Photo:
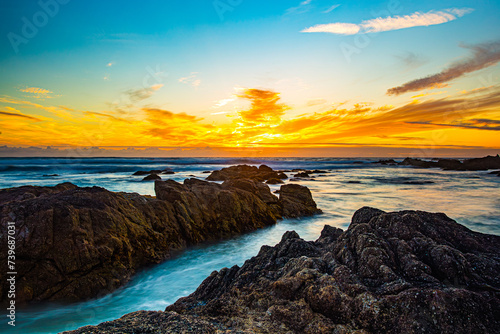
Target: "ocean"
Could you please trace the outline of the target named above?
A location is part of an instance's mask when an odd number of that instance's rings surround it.
[[[204,178],[210,174],[203,173],[238,164],[260,165],[265,164],[275,169],[289,170],[294,169],[323,170],[312,179],[286,182],[296,182],[309,188],[323,214],[301,219],[286,219],[273,226],[217,243],[200,245],[186,250],[175,258],[140,272],[125,286],[108,295],[92,300],[71,305],[44,304],[18,309],[16,329],[2,327],[5,323],[0,324],[0,333],[55,333],[118,318],[127,313],[139,310],[161,310],[181,297],[190,294],[214,270],[243,264],[245,260],[256,255],[262,245],[276,245],[285,231],[294,230],[304,239],[311,240],[318,238],[324,224],[346,229],[354,212],[365,205],[386,211],[417,210],[446,213],[451,218],[475,231],[500,235],[500,178],[485,171],[447,171],[375,164],[378,158],[341,159],[337,158],[234,158],[86,158],[82,159],[64,158],[0,158],[0,189],[28,185],[51,186],[68,181],[83,187],[98,186],[113,191],[134,192],[146,195],[154,195],[154,183],[150,181],[141,181],[144,176],[131,175],[138,170],[170,169],[176,173],[172,175],[161,175],[163,179],[172,179],[180,182],[189,177]],[[279,189],[280,185],[270,185],[272,191]]]

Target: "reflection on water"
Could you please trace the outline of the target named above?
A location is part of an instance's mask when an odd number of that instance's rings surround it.
[[[444,213],[473,230],[488,233],[500,234],[500,201],[499,190],[500,178],[481,172],[453,172],[407,168],[372,166],[341,168],[337,165],[328,165],[308,162],[307,168],[329,169],[327,173],[312,180],[299,182],[310,188],[316,201],[325,214],[300,220],[284,220],[274,226],[215,244],[200,246],[187,250],[174,259],[139,273],[128,285],[105,297],[91,301],[67,306],[47,305],[21,310],[18,314],[18,325],[14,331],[0,327],[1,331],[7,333],[52,333],[115,319],[127,313],[142,309],[151,310],[162,310],[180,297],[188,295],[214,270],[235,265],[242,265],[245,260],[256,255],[262,245],[275,245],[286,230],[296,230],[303,239],[312,240],[318,237],[324,225],[328,224],[345,229],[355,211],[364,206],[371,206],[387,211],[412,209]],[[96,174],[83,182],[102,185],[111,190],[133,191],[145,194],[152,194],[153,184],[139,182],[128,173]],[[203,171],[222,167],[206,164],[190,168],[177,174],[173,178],[180,181],[192,174],[204,178]],[[290,168],[291,161],[269,161],[269,166],[276,168]],[[34,179],[43,184],[47,184],[46,180]],[[280,186],[271,186],[273,191]]]

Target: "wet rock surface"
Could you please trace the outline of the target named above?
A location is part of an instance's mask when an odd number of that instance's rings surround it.
[[[273,224],[282,217],[299,215],[306,211],[302,206],[316,206],[313,200],[304,195],[303,188],[298,195],[290,194],[280,195],[281,199],[272,194],[268,186],[262,183],[246,179],[225,181],[223,185],[195,179],[186,179],[183,184],[172,181],[155,181],[156,198],[132,193],[114,193],[98,187],[81,188],[67,182],[54,187],[38,187],[30,186],[0,190],[0,243],[7,245],[7,222],[16,222],[16,261],[17,279],[16,303],[21,304],[33,301],[78,301],[106,294],[127,282],[136,271],[145,266],[161,262],[185,247],[207,241],[214,241],[244,233]],[[0,303],[7,299],[7,280],[0,280]],[[0,262],[7,264],[7,252],[0,252]]]
[[[192,294],[167,307],[166,312],[135,312],[115,321],[80,329],[72,333],[172,333],[431,333],[500,333],[500,237],[473,232],[443,214],[412,211],[386,213],[380,210],[365,207],[356,212],[346,232],[326,225],[317,241],[304,241],[294,232],[286,232],[275,247],[263,246],[258,255],[246,261],[242,267],[236,266],[212,273]],[[174,332],[169,326],[178,326]]]

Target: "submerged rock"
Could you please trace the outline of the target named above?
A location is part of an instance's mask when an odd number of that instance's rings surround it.
[[[263,246],[258,255],[246,261],[242,267],[235,266],[212,273],[191,296],[182,298],[162,312],[135,312],[114,321],[82,328],[70,333],[130,333],[135,332],[168,333],[312,333],[499,333],[500,324],[500,237],[473,232],[443,214],[412,211],[386,213],[380,210],[365,207],[355,213],[347,231],[326,225],[317,241],[304,241],[294,232],[286,232],[275,247]]]
[[[142,179],[142,181],[160,180],[162,180],[160,176],[156,174],[151,174],[147,176]]]
[[[69,183],[61,184],[55,187],[38,187],[30,186],[0,190],[0,243],[7,245],[8,222],[14,222],[16,227],[16,270],[18,274],[16,297],[17,305],[32,301],[79,301],[110,292],[127,282],[136,271],[144,266],[161,262],[183,248],[206,241],[214,241],[247,232],[273,224],[283,216],[293,216],[308,211],[300,206],[317,206],[311,198],[297,193],[293,208],[289,203],[294,194],[287,195],[283,201],[273,195],[267,185],[251,180],[231,180],[220,184],[188,178],[183,185],[172,180],[155,182],[156,198],[132,193],[114,193],[98,187],[81,188]],[[7,280],[0,280],[0,303],[7,299]],[[7,252],[0,252],[0,261],[7,264]]]

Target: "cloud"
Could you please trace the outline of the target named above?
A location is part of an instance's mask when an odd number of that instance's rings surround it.
[[[17,113],[2,111],[0,111],[0,117],[3,116],[7,116],[11,117],[22,118],[31,120],[36,121],[42,121],[41,119],[31,116],[20,113],[19,114]]]
[[[480,70],[484,68],[492,66],[496,64],[500,61],[500,41],[495,41],[497,42],[486,43],[473,46],[463,46],[472,50],[473,54],[472,57],[453,63],[452,65],[440,72],[420,79],[413,80],[397,87],[391,88],[387,90],[387,95],[399,95],[408,92],[412,92],[430,88],[440,88],[448,82],[463,76],[468,73]]]
[[[333,5],[321,13],[327,14],[328,13],[329,13],[340,6],[340,4],[337,4]]]
[[[473,9],[467,8],[453,8],[440,11],[432,11],[425,13],[416,12],[409,15],[380,18],[362,21],[360,24],[348,23],[333,23],[316,25],[300,31],[310,33],[321,32],[344,35],[352,35],[360,33],[372,33],[396,30],[414,27],[435,25],[444,23],[455,20],[460,17],[473,11]]]
[[[24,92],[34,94],[41,94],[46,95],[44,94],[54,93],[46,89],[34,87],[28,87],[24,89],[20,89],[21,92]]]
[[[309,107],[320,105],[327,103],[327,100],[320,98],[316,99],[310,99],[308,100],[306,105]]]
[[[132,90],[129,90],[125,92],[133,102],[137,102],[141,101],[150,97],[157,91],[164,86],[162,85],[164,84],[157,84],[148,88],[144,88]]]
[[[189,76],[180,78],[177,80],[181,83],[188,84],[194,87],[199,87],[201,83],[201,79],[199,79],[197,78],[198,72],[191,72],[191,73]]]
[[[419,67],[428,62],[428,59],[418,54],[411,52],[406,52],[406,53],[399,55],[394,56],[398,59],[398,60],[402,62],[404,66],[408,69],[414,69]]]
[[[467,129],[475,129],[491,131],[500,131],[500,120],[480,119],[472,119],[456,123],[448,124],[444,124],[428,122],[407,122],[413,124],[419,124],[436,126],[441,127],[455,127]]]
[[[292,7],[286,10],[285,15],[296,14],[301,14],[306,13],[309,9],[312,0],[304,0],[297,6],[296,7]]]

